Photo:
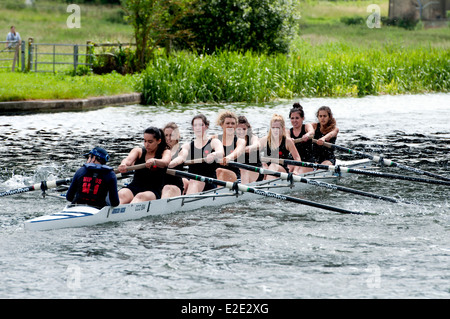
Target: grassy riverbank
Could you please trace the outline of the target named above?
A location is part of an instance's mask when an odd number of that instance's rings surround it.
[[[53,99],[68,99],[83,98],[101,96],[108,96],[135,92],[136,82],[136,77],[128,75],[124,76],[115,73],[103,75],[77,76],[69,76],[64,74],[20,73],[1,73],[0,78],[0,101],[42,100]]]
[[[290,54],[271,56],[248,53],[222,52],[209,56],[180,52],[168,57],[162,55],[156,58],[142,75],[124,76],[116,74],[100,76],[80,76],[2,72],[0,79],[0,101],[35,99],[73,98],[108,95],[141,91],[147,104],[215,102],[259,102],[282,98],[292,98],[304,96],[328,96],[332,97],[435,92],[448,92],[450,88],[450,33],[447,28],[407,30],[396,27],[383,26],[378,29],[371,29],[365,24],[367,4],[380,4],[382,15],[387,16],[388,0],[354,1],[300,1],[298,9],[301,15],[299,35],[293,39]],[[112,7],[89,8],[83,12],[80,29],[66,29],[65,22],[68,14],[61,9],[36,12],[30,9],[10,10],[0,20],[2,25],[16,24],[24,40],[33,34],[36,42],[83,43],[87,40],[102,42],[111,41],[129,42],[132,34],[132,29],[116,20],[120,9]],[[342,18],[355,16],[364,17],[364,23],[353,25],[344,24]]]

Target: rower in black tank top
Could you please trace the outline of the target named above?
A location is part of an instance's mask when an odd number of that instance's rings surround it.
[[[164,185],[174,185],[178,187],[180,189],[181,193],[182,194],[183,194],[184,188],[184,184],[182,178],[178,176],[174,176],[169,174],[166,174],[165,178]],[[173,167],[174,170],[178,170],[181,171],[184,169],[184,165],[183,163],[175,167]],[[172,159],[178,157],[181,147],[179,147],[175,154],[172,157]]]
[[[235,135],[233,141],[231,145],[227,146],[224,144],[223,144],[224,152],[224,157],[230,155],[236,148],[238,139]],[[239,179],[241,178],[240,169],[236,167],[230,166],[226,166],[219,164],[217,166],[224,169],[227,169],[234,172],[236,175],[237,179]],[[219,135],[218,138],[223,143],[223,135]]]
[[[244,153],[239,156],[236,160],[236,162],[237,162],[258,167],[262,167],[262,163],[260,159],[260,152],[258,148],[257,150],[251,153],[244,152]],[[249,137],[247,135],[246,140],[246,147],[249,146],[251,141]]]
[[[286,138],[284,135],[280,144],[278,148],[279,149],[274,149],[272,150],[269,146],[268,142],[267,142],[265,150],[266,157],[277,159],[288,159],[292,156],[291,155],[286,146]],[[279,164],[287,171],[285,172],[289,172],[289,168],[288,168],[287,164],[282,164],[284,165]],[[270,166],[270,162],[266,164]],[[277,152],[279,153],[277,155],[276,151]],[[271,153],[274,152],[274,154]]]
[[[299,154],[302,161],[305,162],[309,162],[313,163],[315,162],[313,154],[313,144],[311,139],[306,142],[301,142],[295,143],[296,148]],[[302,128],[300,134],[297,136],[294,135],[293,128],[290,129],[290,137],[294,139],[296,139],[300,138],[306,134],[305,124],[302,124]]]
[[[216,170],[217,166],[216,162],[211,163],[201,162],[203,163],[193,164],[189,165],[188,172],[194,174],[200,175],[213,178],[217,178],[216,174]],[[211,144],[212,139],[209,139],[205,145],[200,149],[196,148],[195,145],[194,140],[191,141],[190,148],[190,155],[187,160],[191,160],[203,158],[212,153],[213,151]],[[216,186],[205,182],[205,188],[202,190],[205,191],[216,187]]]
[[[129,188],[132,192],[134,196],[141,192],[148,191],[152,191],[155,195],[157,199],[161,198],[161,192],[164,184],[164,180],[166,175],[166,168],[151,167],[150,169],[146,168],[135,171],[134,176],[132,182],[125,188]],[[135,165],[145,163],[145,158],[147,151],[143,146],[142,150],[142,154],[140,158],[136,160]]]
[[[334,153],[334,149],[323,146],[317,145],[318,144],[313,144],[313,155],[317,163],[321,163],[326,160],[330,161],[334,166],[336,162],[335,154]],[[317,125],[314,136],[314,139],[319,139],[326,135],[327,134],[323,134],[320,130],[320,123],[317,123]],[[334,144],[335,144],[336,140],[336,137],[332,137],[328,142]]]

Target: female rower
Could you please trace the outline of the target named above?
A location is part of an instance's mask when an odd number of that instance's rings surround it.
[[[144,132],[144,147],[139,147],[132,149],[126,158],[124,158],[118,168],[119,172],[124,173],[127,171],[125,167],[137,164],[146,163],[146,168],[135,171],[132,182],[124,188],[119,191],[120,204],[139,202],[160,199],[167,167],[171,159],[171,154],[167,146],[162,130],[155,127],[149,127]]]
[[[314,135],[314,127],[310,124],[305,124],[304,121],[305,117],[303,107],[298,103],[294,103],[293,108],[290,110],[289,115],[291,121],[292,127],[288,132],[289,136],[293,139],[298,152],[302,161],[314,163],[315,161],[313,156],[312,143],[312,138]],[[312,169],[305,168],[304,171],[312,171]]]
[[[260,139],[260,149],[264,151],[265,157],[277,159],[289,159],[291,155],[293,159],[297,161],[302,161],[292,139],[286,136],[285,122],[283,116],[276,114],[274,114],[271,121],[268,135]],[[273,162],[263,163],[263,167],[267,169],[282,172],[289,172],[289,168],[286,164],[280,165],[275,161]],[[296,166],[292,169],[294,174],[299,174],[302,172],[300,166]],[[270,175],[266,175],[265,179],[274,179],[275,177]]]
[[[315,131],[314,134],[314,139],[317,139],[316,145],[313,145],[313,155],[317,163],[321,164],[330,165],[335,165],[336,161],[333,149],[323,146],[323,142],[335,143],[339,130],[336,125],[336,121],[333,116],[332,112],[330,108],[326,106],[321,106],[318,110],[316,114],[319,123],[313,123],[312,125]]]
[[[228,161],[235,161],[245,150],[245,140],[241,139],[236,136],[236,131],[238,119],[234,113],[230,111],[222,111],[219,115],[216,125],[221,126],[223,133],[213,137],[217,137],[222,142],[224,151],[224,156],[222,160],[218,165],[216,171],[218,180],[231,181],[233,182],[241,179],[240,169],[232,166],[227,166]]]
[[[237,162],[258,167],[262,167],[259,151],[259,139],[257,135],[253,134],[253,132],[250,124],[245,116],[238,116],[238,124],[236,129],[236,133],[237,137],[245,140],[246,144],[245,151],[237,160]],[[245,184],[264,179],[264,175],[262,175],[257,172],[250,171],[245,169],[240,169],[241,177],[241,182]]]
[[[187,189],[188,180],[184,178],[167,174],[165,177],[164,186],[162,190],[161,198],[166,198],[178,196],[182,195]],[[180,136],[179,129],[176,123],[170,121],[163,129],[164,134],[166,142],[168,146],[171,151],[171,160],[177,157],[181,149],[181,145],[179,144]],[[183,170],[183,164],[178,165],[172,169],[179,170]]]
[[[173,168],[183,163],[187,160],[194,161],[194,165],[190,162],[188,172],[199,175],[216,178],[216,160],[221,160],[223,156],[223,146],[220,140],[216,138],[208,138],[206,132],[209,127],[209,122],[203,114],[199,114],[193,118],[191,122],[195,138],[191,142],[184,144],[178,156],[170,162],[169,167]],[[190,178],[186,194],[191,194],[214,188],[216,186],[199,181],[191,179]]]

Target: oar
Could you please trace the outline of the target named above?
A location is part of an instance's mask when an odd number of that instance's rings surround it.
[[[33,185],[13,190],[2,192],[0,193],[0,197],[1,197],[18,194],[32,191],[41,189],[40,190],[44,191],[50,188],[54,188],[58,186],[66,184],[71,182],[72,178],[64,178],[66,179],[62,179],[54,181],[42,181]]]
[[[0,197],[18,194],[32,191],[39,190],[45,191],[51,188],[55,188],[62,185],[70,183],[72,181],[72,177],[53,181],[42,181],[33,185],[20,188],[12,190],[6,191],[0,193]],[[145,163],[127,167],[127,172],[140,169],[145,168]],[[113,171],[117,174],[119,174],[118,168]]]
[[[333,190],[336,190],[359,195],[373,198],[387,201],[396,203],[401,202],[408,203],[394,198],[363,191],[334,184],[330,184],[325,182],[306,178],[296,175],[280,172],[269,170],[262,168],[240,163],[236,162],[229,162],[228,165],[233,166],[260,173],[261,174],[267,174],[279,177],[284,180],[289,180],[291,177],[294,182],[300,182]]]
[[[171,169],[167,169],[167,173],[171,175],[192,179],[212,184],[220,185],[235,191],[247,192],[267,197],[279,199],[319,208],[336,212],[344,214],[359,214],[357,215],[370,214],[365,212],[352,211],[311,201],[301,199],[285,195],[262,190],[251,187],[235,182],[228,182],[212,178],[181,171]]]
[[[264,157],[260,160],[268,162],[275,162],[281,164],[293,165],[328,170],[337,173],[342,173],[340,172],[372,176],[384,178],[396,179],[427,183],[434,184],[450,186],[450,182],[439,180],[427,179],[408,176],[393,174],[379,172],[373,171],[369,171],[351,168],[346,167],[338,165],[336,166],[332,165],[328,165],[297,161],[284,159],[266,158]]]
[[[387,166],[397,167],[401,169],[407,170],[421,175],[425,175],[450,182],[450,178],[440,175],[415,168],[386,159],[380,156],[372,155],[359,151],[358,151],[341,146],[327,142],[324,142],[323,146],[330,148],[332,148],[349,153],[350,154],[362,156],[370,159],[376,163],[383,164]],[[313,143],[317,143],[317,140],[313,139]]]

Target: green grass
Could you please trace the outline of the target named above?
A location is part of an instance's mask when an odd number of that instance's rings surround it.
[[[11,101],[43,99],[67,99],[84,98],[98,96],[105,96],[135,92],[134,88],[136,84],[136,80],[134,76],[124,76],[114,73],[105,75],[75,76],[68,76],[64,74],[20,73],[2,73],[0,77],[0,93],[1,101]],[[9,76],[2,76],[6,74]]]
[[[157,56],[143,75],[127,76],[114,75],[102,76],[77,76],[2,72],[0,78],[0,100],[68,98],[95,96],[142,91],[148,104],[168,104],[210,102],[260,102],[283,98],[293,98],[299,96],[330,96],[334,97],[433,92],[448,92],[450,88],[450,33],[448,28],[406,30],[401,28],[384,26],[378,29],[369,29],[365,23],[358,25],[347,25],[340,21],[344,17],[364,17],[364,22],[368,15],[366,9],[369,4],[380,4],[382,16],[388,16],[388,0],[328,1],[302,0],[298,7],[301,18],[299,35],[292,39],[291,52],[287,55],[268,56],[249,53],[223,52],[210,56],[179,52],[169,57]],[[0,25],[16,25],[24,40],[32,35],[35,42],[48,43],[84,43],[88,40],[99,42],[131,42],[132,28],[118,21],[119,7],[100,7],[82,6],[81,29],[68,29],[65,22],[69,14],[65,12],[66,5],[51,6],[52,0],[40,1],[38,9],[24,9],[16,10],[1,8]]]
[[[67,20],[73,12],[66,12],[68,4],[62,3],[62,1],[40,0],[36,1],[36,8],[24,8],[18,7],[18,2],[22,3],[25,1],[11,0],[2,0],[0,3],[1,16],[0,14],[0,24],[3,28],[2,42],[8,31],[11,25],[15,25],[23,40],[28,40],[31,36],[36,43],[58,43],[85,44],[89,40],[102,43],[119,41],[125,43],[132,41],[133,37],[133,31],[132,27],[124,23],[120,23],[120,16],[121,8],[117,6],[96,6],[80,4],[81,9],[80,16],[81,28],[67,28]]]

